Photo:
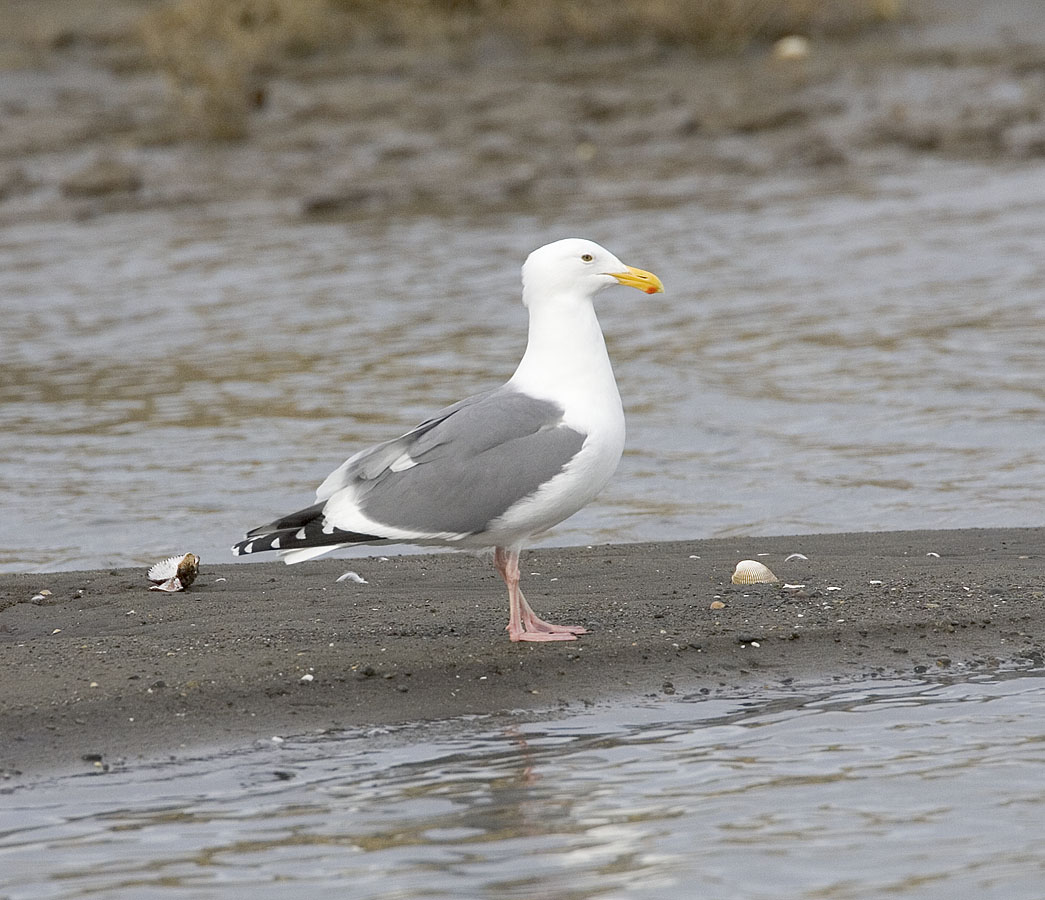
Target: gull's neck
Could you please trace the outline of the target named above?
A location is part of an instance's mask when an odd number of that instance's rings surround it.
[[[557,402],[567,410],[567,419],[592,416],[598,411],[600,416],[621,417],[619,395],[601,329],[590,298],[565,294],[532,299],[523,294],[529,308],[528,344],[521,361],[509,384],[527,393]]]

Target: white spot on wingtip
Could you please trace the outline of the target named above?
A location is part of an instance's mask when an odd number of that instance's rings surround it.
[[[388,468],[393,472],[399,472],[407,470],[416,466],[417,462],[407,453],[404,453],[390,464]]]
[[[270,545],[270,549],[280,549],[280,537],[275,537],[272,541]]]

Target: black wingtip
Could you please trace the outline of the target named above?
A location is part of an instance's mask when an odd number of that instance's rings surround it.
[[[262,528],[251,530],[245,538],[232,546],[231,550],[234,556],[248,555],[260,552],[283,550],[291,550],[344,544],[388,542],[381,536],[328,528],[320,517],[304,523],[295,517],[293,527],[275,529],[267,531]],[[288,517],[279,522],[285,522],[293,517]]]

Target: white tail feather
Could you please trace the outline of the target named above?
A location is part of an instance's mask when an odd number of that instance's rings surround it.
[[[348,543],[340,544],[284,550],[278,551],[278,556],[282,559],[285,564],[290,565],[307,561],[316,558],[325,554],[352,545]]]

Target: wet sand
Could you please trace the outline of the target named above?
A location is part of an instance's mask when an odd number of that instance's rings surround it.
[[[1043,528],[731,539],[533,551],[524,556],[525,590],[537,610],[553,620],[584,623],[593,632],[574,643],[514,646],[505,637],[506,597],[491,565],[467,556],[441,554],[312,563],[301,567],[207,560],[190,592],[170,595],[148,591],[143,570],[0,575],[0,771],[16,781],[55,769],[103,770],[108,766],[309,731],[526,709],[576,708],[628,696],[752,691],[791,682],[975,671],[1042,664]],[[5,127],[0,137],[0,225],[92,218],[110,213],[253,203],[290,220],[492,210],[549,211],[568,203],[668,203],[732,191],[732,178],[764,179],[767,191],[792,172],[820,171],[859,187],[861,172],[904,167],[923,155],[1035,166],[1045,153],[1040,97],[1045,35],[1037,5],[955,2],[918,6],[912,22],[853,41],[821,41],[803,63],[784,67],[764,48],[735,59],[660,48],[529,55],[507,47],[461,59],[390,50],[306,60],[271,78],[243,142],[197,142],[173,127],[169,87],[130,37],[138,4],[116,4],[117,25],[61,24],[32,44],[3,45]],[[775,585],[741,589],[728,583],[736,560],[759,557],[797,591]],[[335,580],[351,568],[369,583]]]
[[[489,563],[460,553],[319,561],[290,568],[278,563],[227,564],[204,560],[197,583],[181,594],[150,592],[143,570],[0,575],[0,772],[15,783],[56,770],[104,771],[109,767],[322,730],[529,710],[577,709],[626,697],[746,692],[804,682],[977,672],[1042,665],[1045,592],[1045,529],[977,529],[971,530],[799,536],[545,549],[524,554],[524,587],[536,611],[555,621],[585,624],[592,632],[569,644],[511,644],[503,630],[508,615],[503,587]],[[761,559],[781,578],[781,584],[740,587],[729,582],[736,561]],[[351,569],[368,582],[336,579]]]

